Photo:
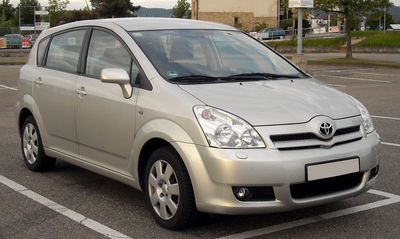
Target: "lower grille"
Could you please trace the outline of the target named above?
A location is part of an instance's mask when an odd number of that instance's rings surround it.
[[[297,199],[301,199],[330,194],[350,189],[356,187],[361,184],[362,179],[365,173],[361,173],[357,172],[359,173],[355,173],[324,179],[318,180],[300,184],[291,185],[290,188],[292,198]]]
[[[370,180],[376,177],[379,171],[379,165],[378,165],[370,171],[370,175],[368,180]]]

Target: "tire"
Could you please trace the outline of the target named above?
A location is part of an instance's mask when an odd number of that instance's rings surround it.
[[[41,136],[39,129],[36,122],[32,116],[28,116],[25,120],[22,127],[21,134],[21,147],[24,160],[28,168],[32,171],[38,172],[52,169],[55,165],[56,159],[46,156],[44,152]]]
[[[194,195],[192,185],[186,168],[178,153],[171,147],[167,146],[156,150],[150,157],[145,170],[145,194],[147,203],[154,218],[158,224],[165,228],[173,230],[177,230],[193,226],[199,222],[203,215],[196,208]]]

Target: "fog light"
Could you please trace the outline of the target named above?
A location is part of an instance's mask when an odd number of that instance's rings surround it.
[[[235,197],[239,200],[246,200],[250,198],[251,196],[251,192],[248,188],[244,187],[235,187],[234,190]]]
[[[236,199],[240,201],[254,201],[272,201],[276,200],[275,194],[272,186],[263,186],[259,187],[249,186],[244,187],[242,186],[233,186],[232,189],[233,194]]]

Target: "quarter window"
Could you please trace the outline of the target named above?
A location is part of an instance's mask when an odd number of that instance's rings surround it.
[[[72,31],[64,33],[54,36],[50,44],[49,50],[45,66],[53,68],[68,71],[77,72],[80,51],[83,41],[86,30],[75,30],[77,31]]]
[[[37,65],[40,66],[42,65],[43,61],[44,54],[46,49],[49,42],[49,38],[46,39],[40,42],[38,46],[37,61]]]

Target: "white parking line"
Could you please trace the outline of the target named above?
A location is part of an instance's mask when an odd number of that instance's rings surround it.
[[[317,74],[315,75],[326,77],[338,78],[343,79],[356,80],[363,81],[367,81],[383,83],[387,83],[391,84],[393,82],[391,81],[386,81],[371,79],[358,78],[350,77],[335,76],[329,75],[321,75]]]
[[[398,77],[398,75],[394,75],[384,74],[374,73],[360,72],[353,72],[351,73],[360,74],[365,74],[370,75],[383,76],[394,77]]]
[[[316,71],[317,72],[333,72],[335,73],[340,72],[354,72],[356,70],[362,71],[363,70],[372,70],[375,68],[357,68],[359,69],[355,68],[357,69],[344,69],[332,70]]]
[[[243,239],[258,236],[264,235],[285,230],[314,223],[323,221],[339,217],[373,209],[392,204],[399,203],[400,201],[400,196],[380,191],[375,190],[371,190],[367,192],[369,193],[385,197],[387,197],[387,199],[382,200],[371,203],[366,204],[332,212],[316,216],[295,221],[258,229],[228,236],[219,238],[220,239]]]
[[[333,73],[346,72],[350,72],[354,74],[364,74],[369,75],[384,76],[393,77],[397,77],[398,75],[385,74],[377,73],[365,72],[357,71],[359,72],[352,70],[354,69],[349,69],[351,70],[334,70],[320,71],[317,72],[328,72]],[[371,70],[374,68],[369,68],[367,69],[355,69],[358,70]]]
[[[17,88],[15,87],[10,87],[2,85],[0,85],[0,90],[1,88],[13,90],[17,90]]]
[[[334,87],[348,87],[346,85],[342,85],[332,84],[327,84]]]
[[[381,142],[381,144],[385,145],[394,146],[400,147],[400,144],[389,143],[385,142]]]
[[[400,202],[400,196],[398,195],[376,190],[369,190],[368,193],[369,193],[388,198],[386,199],[366,204],[345,209],[323,214],[313,217],[267,227],[219,238],[220,239],[242,239],[264,235],[289,229],[310,224],[327,220],[339,217],[373,209],[393,204]],[[122,238],[128,239],[131,238],[95,221],[67,208],[36,193],[13,181],[8,179],[5,177],[0,175],[0,183],[1,183],[35,201],[63,215],[84,226],[109,238],[118,239]]]
[[[386,119],[395,120],[400,120],[400,118],[388,117],[383,116],[379,116],[371,115],[371,117],[376,118]]]
[[[21,65],[0,65],[0,67],[2,67],[7,68],[5,67],[10,68],[20,68],[23,66]]]
[[[50,209],[63,215],[84,226],[93,230],[109,238],[118,239],[128,239],[131,238],[114,230],[110,228],[80,214],[67,208],[36,193],[26,188],[19,184],[0,175],[0,182],[9,187],[15,191],[20,193],[33,200],[45,206]]]

